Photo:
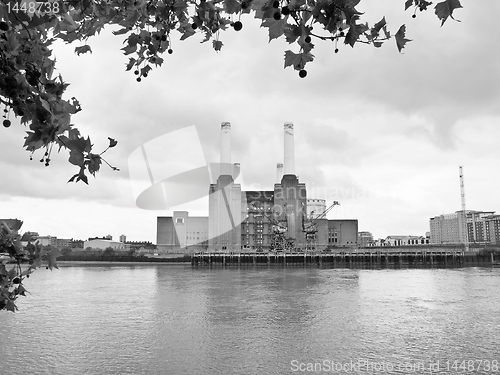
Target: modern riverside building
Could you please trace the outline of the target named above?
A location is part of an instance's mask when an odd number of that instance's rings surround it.
[[[496,244],[500,244],[500,215],[491,215],[487,217],[486,216],[485,220],[489,234],[489,242],[492,243]]]
[[[499,243],[498,231],[500,219],[500,215],[494,215],[495,211],[484,211],[466,210],[465,216],[463,211],[457,211],[456,213],[437,216],[430,219],[430,235],[432,244],[452,244],[465,243],[466,237],[469,243]],[[461,228],[464,228],[463,221],[466,220],[466,232]]]
[[[208,198],[208,217],[190,217],[186,211],[175,211],[172,217],[157,217],[157,245],[158,253],[209,251],[224,252],[305,251],[325,250],[330,247],[357,247],[358,220],[326,220],[326,202],[322,199],[307,199],[306,183],[300,182],[295,172],[294,131],[293,123],[284,123],[284,163],[277,163],[276,180],[273,190],[243,191],[239,182],[240,164],[231,162],[231,124],[225,121],[221,126],[221,142],[220,173],[214,183],[210,184]]]

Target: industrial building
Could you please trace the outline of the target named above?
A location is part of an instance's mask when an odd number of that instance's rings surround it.
[[[201,251],[230,252],[264,252],[317,251],[345,247],[358,247],[358,220],[328,220],[325,215],[339,202],[333,202],[328,208],[324,199],[308,198],[305,183],[300,182],[295,172],[294,127],[292,123],[284,123],[284,163],[278,163],[276,169],[277,175],[273,190],[251,191],[243,191],[238,180],[240,164],[231,162],[231,124],[225,121],[221,126],[221,140],[220,173],[216,181],[208,186],[208,217],[190,217],[187,211],[174,211],[172,217],[157,217],[157,245],[158,253],[192,252]]]

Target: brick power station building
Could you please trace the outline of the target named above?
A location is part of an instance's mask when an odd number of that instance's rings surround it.
[[[221,149],[220,174],[216,182],[207,187],[208,193],[209,217],[190,217],[187,211],[174,211],[172,216],[157,217],[157,253],[190,253],[198,251],[236,252],[299,251],[318,251],[357,246],[358,220],[327,220],[326,214],[337,202],[327,208],[324,199],[308,199],[306,185],[299,181],[295,173],[294,130],[292,123],[284,123],[284,163],[277,164],[277,179],[273,190],[251,191],[242,191],[239,181],[240,164],[231,162],[231,123],[224,122],[221,126]]]

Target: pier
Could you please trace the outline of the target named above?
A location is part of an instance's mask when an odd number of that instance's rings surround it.
[[[192,266],[216,266],[220,267],[259,266],[318,266],[346,268],[415,267],[431,267],[435,266],[444,267],[483,266],[499,264],[493,254],[467,253],[462,250],[436,249],[396,249],[361,249],[333,252],[271,252],[267,253],[257,252],[226,253],[222,252],[199,252],[192,255],[191,262]]]

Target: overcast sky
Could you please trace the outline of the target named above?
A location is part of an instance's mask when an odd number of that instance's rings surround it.
[[[89,186],[66,182],[78,169],[67,162],[68,153],[53,155],[50,168],[39,162],[43,152],[36,153],[33,162],[22,147],[25,129],[21,126],[0,129],[0,217],[24,220],[23,229],[64,238],[86,239],[93,236],[126,234],[129,240],[147,240],[156,243],[156,216],[171,215],[172,210],[147,211],[136,207],[129,177],[128,158],[134,150],[150,140],[195,124],[206,161],[219,162],[220,124],[226,120],[232,124],[233,162],[240,162],[246,189],[274,189],[276,162],[283,162],[283,123],[290,120],[295,126],[296,173],[308,189],[308,197],[341,202],[329,214],[329,219],[359,219],[359,230],[372,232],[376,239],[391,235],[424,235],[429,229],[429,217],[461,210],[458,167],[464,165],[467,209],[499,211],[500,109],[500,30],[497,26],[500,1],[486,0],[479,6],[472,1],[462,0],[464,8],[455,11],[456,22],[449,19],[442,28],[432,10],[411,19],[411,12],[404,12],[404,1],[361,2],[359,10],[366,12],[366,20],[373,24],[385,16],[393,34],[403,22],[407,25],[407,38],[414,40],[399,54],[393,39],[378,49],[368,45],[340,46],[336,55],[333,42],[314,41],[316,61],[307,65],[308,75],[302,80],[292,68],[283,69],[284,50],[298,48],[281,40],[268,43],[267,31],[248,15],[242,17],[243,31],[237,32],[231,29],[220,35],[225,47],[218,54],[197,35],[183,42],[173,39],[174,54],[164,56],[165,64],[140,83],[124,68],[129,59],[121,53],[123,37],[105,32],[89,41],[94,53],[77,57],[73,52],[79,44],[58,46],[55,51],[59,71],[70,84],[65,97],[77,96],[84,110],[72,118],[83,134],[89,135],[97,152],[107,146],[109,136],[119,141],[117,146],[104,155],[108,162],[120,168],[117,173],[104,166]],[[203,198],[175,209],[187,209],[192,216],[208,214],[208,198]],[[195,147],[192,140],[186,140],[184,148]]]

